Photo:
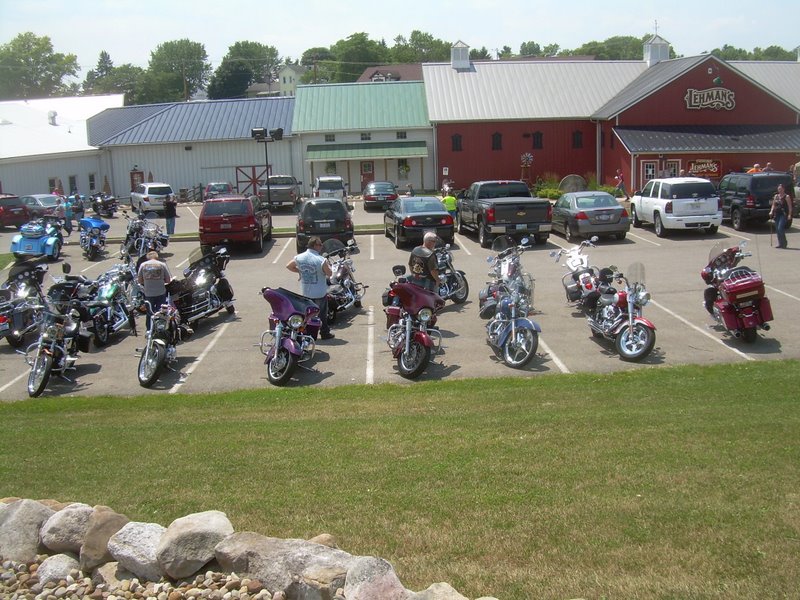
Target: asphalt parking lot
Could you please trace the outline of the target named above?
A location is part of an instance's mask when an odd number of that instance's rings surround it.
[[[465,271],[471,288],[468,301],[460,307],[448,302],[439,320],[445,347],[419,380],[506,376],[531,377],[549,373],[613,372],[678,364],[740,363],[745,361],[800,358],[800,320],[792,316],[800,309],[800,238],[795,228],[788,233],[789,250],[772,249],[768,225],[737,233],[725,224],[716,235],[681,231],[661,240],[650,228],[634,229],[624,241],[601,240],[596,249],[589,249],[590,262],[599,266],[616,265],[622,270],[637,260],[647,268],[647,284],[653,298],[644,313],[657,327],[656,349],[641,363],[625,363],[617,357],[610,342],[593,339],[583,317],[566,304],[560,280],[565,269],[550,258],[549,251],[568,246],[561,236],[551,235],[549,242],[526,253],[522,262],[536,280],[533,319],[543,327],[537,356],[521,371],[506,367],[485,343],[484,322],[477,315],[477,294],[486,281],[488,251],[480,248],[474,236],[457,235],[453,251],[456,267]],[[159,392],[200,393],[246,388],[276,389],[267,382],[263,357],[256,346],[266,325],[269,306],[259,293],[267,285],[299,290],[296,276],[284,268],[295,252],[294,237],[275,237],[258,256],[247,249],[234,249],[226,272],[236,294],[236,315],[222,313],[200,322],[193,337],[178,347],[177,371],[165,373],[150,392],[139,386],[136,374],[140,338],[118,333],[109,346],[80,355],[72,383],[53,377],[44,395],[133,395]],[[356,236],[361,252],[354,257],[358,278],[369,286],[363,307],[340,314],[333,328],[337,339],[319,343],[316,357],[297,370],[289,386],[394,383],[407,383],[399,375],[386,343],[381,294],[392,277],[391,265],[407,263],[409,249],[397,250],[381,232]],[[760,332],[756,342],[749,345],[726,334],[701,306],[705,285],[699,276],[711,247],[721,239],[734,244],[745,238],[753,255],[744,263],[762,273],[775,316],[770,332]],[[0,342],[0,401],[26,400],[27,364],[6,342]],[[64,250],[64,261],[70,262],[74,272],[93,278],[118,260],[112,243],[105,259],[90,264],[83,258],[74,235]],[[180,274],[196,241],[172,242],[165,257],[174,274]],[[180,206],[177,233],[196,231],[199,207]],[[357,204],[354,215],[355,224],[381,223],[382,213],[367,213]],[[289,214],[277,214],[274,220],[276,227],[292,226],[295,218]],[[0,245],[8,249],[13,231],[9,227],[0,231]],[[113,217],[111,235],[124,232],[124,217]],[[50,263],[50,274],[60,275],[59,263]]]

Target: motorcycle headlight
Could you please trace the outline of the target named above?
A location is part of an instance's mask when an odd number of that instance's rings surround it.
[[[155,319],[153,324],[155,332],[160,333],[164,333],[167,329],[167,319]]]
[[[424,308],[419,311],[417,316],[418,320],[422,322],[422,323],[426,323],[430,321],[433,316],[433,311],[428,308]]]
[[[303,317],[300,315],[292,315],[288,321],[289,326],[294,329],[298,329],[303,326],[304,321]]]
[[[100,235],[100,229],[98,228],[92,228],[91,230],[91,234],[96,236],[99,235]]]
[[[642,307],[648,304],[651,299],[650,293],[646,290],[640,290],[636,296],[636,304]]]
[[[54,323],[47,326],[44,331],[43,337],[47,339],[52,339],[56,338],[58,333],[58,326]]]

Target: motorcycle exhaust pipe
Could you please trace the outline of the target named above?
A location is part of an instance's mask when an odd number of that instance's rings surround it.
[[[761,328],[765,331],[769,331],[771,328],[769,324],[767,323],[765,323],[761,325]]]
[[[739,330],[735,330],[733,333],[735,338],[741,338],[742,336],[742,332]]]

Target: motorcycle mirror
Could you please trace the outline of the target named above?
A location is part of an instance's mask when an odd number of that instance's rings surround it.
[[[406,272],[406,266],[404,265],[396,265],[392,267],[392,271],[395,276],[398,277],[405,274]]]
[[[520,245],[524,246],[528,245],[529,241],[530,241],[528,237],[522,237],[520,241]]]
[[[189,276],[191,273],[191,269],[188,267],[186,267],[183,271],[184,278],[185,277],[189,277]]]
[[[589,241],[593,243],[595,243],[599,241],[599,237],[597,236],[592,236]]]
[[[66,262],[62,264],[62,272],[65,274],[69,274],[71,271],[71,264]]]
[[[356,243],[354,239],[352,238],[348,240],[347,243],[348,246],[355,246]]]

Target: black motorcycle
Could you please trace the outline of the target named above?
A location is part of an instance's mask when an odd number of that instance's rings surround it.
[[[101,192],[91,195],[91,206],[93,211],[100,216],[113,217],[118,208],[118,202],[115,196]]]
[[[225,276],[225,269],[231,257],[226,248],[222,247],[210,252],[205,252],[201,246],[189,255],[189,266],[183,271],[184,279],[180,280],[176,279],[167,284],[167,288],[180,314],[182,323],[190,325],[202,318],[211,316],[224,308],[230,315],[235,312],[233,289]]]
[[[463,304],[467,299],[469,291],[469,285],[464,271],[456,270],[453,264],[453,258],[449,243],[444,245],[437,245],[434,250],[437,262],[437,267],[439,274],[439,282],[438,293],[441,298],[451,300],[457,304]]]
[[[333,323],[338,312],[354,307],[361,308],[362,304],[362,299],[368,286],[355,280],[354,275],[356,270],[351,255],[360,252],[354,239],[350,239],[346,245],[339,240],[332,238],[323,243],[323,255],[329,260],[332,272],[327,293],[328,323]]]
[[[152,313],[145,348],[136,350],[141,353],[137,371],[138,381],[142,387],[151,387],[158,379],[164,368],[172,368],[169,366],[177,360],[177,344],[184,339],[189,337],[193,332],[191,328],[181,324],[181,320],[178,310],[175,305],[169,302],[165,303],[160,306],[151,306],[149,302],[145,300],[145,307]]]
[[[136,324],[133,311],[126,293],[126,288],[134,278],[133,272],[124,265],[115,265],[96,279],[97,287],[94,301],[90,303],[89,311],[92,317],[95,345],[99,347],[105,346],[108,342],[111,334],[118,331],[127,326],[133,335],[137,335]]]
[[[127,221],[126,236],[120,246],[120,257],[127,261],[135,261],[152,251],[160,252],[168,246],[169,236],[163,232],[159,224],[154,221],[157,217],[156,213],[150,212],[143,215],[128,216],[127,211],[123,211],[123,215]]]
[[[9,345],[14,348],[21,347],[27,334],[36,330],[41,316],[40,311],[37,307],[44,303],[43,292],[41,286],[48,269],[47,265],[28,262],[14,264],[10,270],[7,280],[0,288],[0,337],[5,337]]]

